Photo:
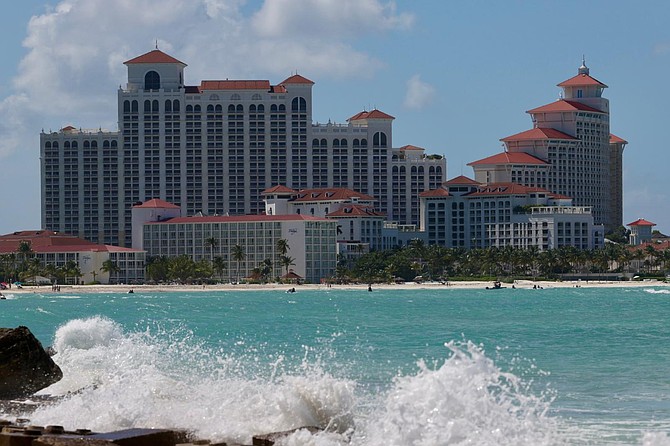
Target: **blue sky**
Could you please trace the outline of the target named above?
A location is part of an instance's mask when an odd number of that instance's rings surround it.
[[[611,132],[629,141],[624,154],[624,224],[643,217],[657,224],[656,229],[670,233],[670,207],[668,203],[670,154],[665,139],[665,126],[669,125],[670,26],[670,2],[659,0],[636,2],[617,0],[507,1],[265,0],[78,0],[56,1],[22,0],[5,9],[0,19],[4,58],[0,73],[0,233],[40,228],[39,132],[67,126],[116,130],[116,91],[126,80],[124,61],[153,49],[157,39],[162,50],[187,63],[185,82],[195,86],[203,79],[267,79],[276,84],[296,71],[315,82],[313,108],[315,121],[344,123],[354,113],[375,107],[394,116],[393,146],[412,144],[447,157],[448,179],[461,174],[473,176],[467,163],[502,151],[500,139],[533,127],[525,111],[557,99],[560,91],[556,84],[575,75],[583,54],[593,76],[610,87],[604,91],[611,104]]]

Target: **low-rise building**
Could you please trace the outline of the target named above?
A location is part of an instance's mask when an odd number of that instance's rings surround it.
[[[551,193],[544,188],[523,186],[515,183],[480,183],[462,175],[444,183],[442,187],[420,194],[421,206],[421,230],[426,232],[426,243],[467,249],[506,246],[525,248],[535,246],[542,250],[558,248],[562,246],[572,246],[582,249],[592,249],[602,246],[604,235],[603,225],[594,225],[591,209],[585,206],[572,206],[571,198]]]
[[[273,266],[275,278],[291,271],[309,283],[317,283],[334,275],[337,258],[337,222],[322,217],[298,214],[282,215],[210,216],[197,216],[183,217],[169,215],[174,205],[161,201],[153,201],[148,207],[146,202],[133,207],[133,232],[142,230],[142,246],[149,256],[166,256],[171,257],[185,255],[196,261],[221,257],[225,263],[227,273],[231,281],[252,276],[254,269],[269,259]],[[287,252],[283,255],[278,249],[278,242],[281,238],[287,242]],[[243,258],[238,260],[233,254],[235,245],[241,247]],[[282,257],[291,258],[289,264],[283,261]]]
[[[27,255],[38,259],[42,267],[50,265],[57,268],[65,267],[71,260],[78,266],[81,276],[71,276],[66,278],[66,283],[77,284],[96,282],[104,284],[113,283],[140,283],[144,281],[145,263],[145,251],[108,245],[100,245],[73,236],[45,230],[26,230],[0,236],[0,254],[17,254],[20,250],[22,243],[26,243],[30,251]]]

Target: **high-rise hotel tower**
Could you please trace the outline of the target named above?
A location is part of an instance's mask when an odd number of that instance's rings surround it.
[[[261,192],[271,186],[282,185],[295,189],[336,187],[352,189],[375,197],[377,210],[386,214],[388,219],[405,224],[417,224],[419,220],[419,193],[440,186],[446,174],[446,160],[440,155],[427,156],[421,148],[410,146],[392,148],[392,116],[379,110],[363,111],[349,118],[346,124],[312,123],[312,81],[297,74],[274,86],[268,80],[204,80],[197,86],[187,86],[183,80],[186,64],[156,49],[126,62],[128,72],[127,86],[118,90],[118,132],[90,131],[67,127],[55,132],[41,134],[42,227],[75,235],[100,243],[131,246],[131,208],[136,203],[158,198],[180,205],[184,214],[235,215],[263,213],[264,209]]]
[[[559,100],[527,111],[531,116],[534,128],[502,139],[505,146],[504,152],[470,163],[475,172],[475,180],[481,183],[512,182],[531,187],[541,187],[554,193],[572,198],[575,206],[587,206],[592,208],[595,224],[603,224],[607,233],[623,225],[622,204],[622,154],[627,141],[610,133],[609,101],[602,96],[606,85],[590,75],[588,67],[583,62],[575,76],[558,84],[562,89],[562,96]]]

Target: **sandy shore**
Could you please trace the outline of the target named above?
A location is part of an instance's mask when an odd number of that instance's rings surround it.
[[[327,285],[319,284],[290,285],[286,284],[265,284],[261,285],[251,284],[217,284],[204,286],[200,285],[60,285],[60,293],[126,293],[131,290],[138,293],[147,292],[172,292],[227,291],[282,290],[293,288],[297,291],[306,290],[324,290],[329,289]],[[670,283],[652,280],[638,281],[562,281],[558,282],[546,281],[519,280],[514,283],[514,287],[518,289],[526,289],[540,286],[544,289],[558,288],[591,287],[611,287],[615,288],[628,287],[670,287]],[[372,284],[373,290],[387,289],[406,290],[437,289],[484,289],[493,285],[491,281],[456,281],[447,283],[431,282],[424,282],[420,283],[408,282],[401,284]],[[15,287],[1,292],[5,294],[52,293],[51,286],[27,286],[20,289]],[[352,284],[348,285],[333,285],[331,289],[360,290],[367,290],[367,284]],[[512,288],[512,283],[503,283],[503,287]]]

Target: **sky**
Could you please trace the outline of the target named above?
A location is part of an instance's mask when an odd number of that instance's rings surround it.
[[[3,61],[0,67],[0,234],[41,227],[40,198],[39,134],[71,125],[79,128],[117,130],[117,89],[128,81],[124,62],[157,47],[187,64],[184,83],[198,86],[203,79],[266,79],[275,85],[296,72],[313,81],[313,121],[343,123],[357,112],[377,108],[395,117],[393,128],[393,147],[411,144],[447,157],[447,180],[459,175],[474,176],[468,163],[503,151],[500,139],[533,127],[527,110],[549,103],[560,97],[559,83],[575,76],[584,56],[592,76],[609,86],[603,95],[610,100],[611,132],[629,142],[624,152],[624,225],[642,217],[656,224],[659,231],[670,234],[670,155],[665,138],[665,126],[670,126],[670,26],[670,2],[664,0],[633,2],[626,0],[489,0],[65,0],[61,1],[24,0],[4,9],[0,21]]]

